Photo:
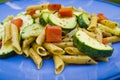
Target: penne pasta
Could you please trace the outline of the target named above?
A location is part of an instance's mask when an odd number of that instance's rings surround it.
[[[51,43],[44,43],[43,46],[51,53],[57,55],[65,54],[65,51],[61,48]]]
[[[55,45],[61,48],[69,47],[73,47],[73,42],[61,42],[59,43],[52,43]]]
[[[41,46],[42,44],[45,40],[45,30],[43,30],[39,35],[36,40],[36,43]]]
[[[112,36],[104,38],[107,40],[107,43],[112,43],[119,42],[120,41],[120,37],[116,36]]]
[[[98,28],[97,27],[95,31],[96,35],[96,40],[97,40],[102,43],[102,37],[103,39],[102,31]]]
[[[67,55],[59,55],[62,60],[66,63],[71,64],[97,64],[97,62],[93,60],[93,59],[88,56],[84,55],[80,56],[82,55],[73,56]]]
[[[64,49],[66,53],[70,54],[71,55],[86,55],[84,53],[79,51],[76,47],[65,47]]]
[[[87,30],[92,31],[94,31],[95,30],[97,26],[97,22],[98,18],[95,14],[92,14],[91,17],[91,19],[89,27],[88,26]]]
[[[108,58],[106,57],[102,58],[93,58],[98,61],[108,62]]]
[[[11,33],[11,24],[9,23],[7,24],[5,24],[4,29],[4,36],[3,39],[4,37],[3,41],[4,39],[3,44],[4,44],[12,38]]]
[[[33,48],[30,48],[29,50],[30,56],[36,65],[38,69],[40,69],[42,65],[42,59],[36,52]]]
[[[48,3],[44,4],[37,5],[29,6],[28,6],[26,10],[32,10],[30,9],[39,10],[47,9]]]
[[[22,52],[20,44],[20,39],[18,29],[16,25],[12,24],[11,23],[11,27],[12,39],[12,45],[14,49],[14,51],[18,54],[22,54]]]
[[[48,53],[43,47],[38,45],[35,43],[32,45],[32,48],[41,56],[47,56],[48,54]]]
[[[65,37],[65,38],[61,40],[64,42],[72,42],[73,40],[73,38],[71,37]]]
[[[53,58],[54,59],[55,71],[56,74],[60,74],[64,69],[65,65],[62,59],[58,56],[54,55]]]

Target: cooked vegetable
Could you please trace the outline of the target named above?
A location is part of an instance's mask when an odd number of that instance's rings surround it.
[[[79,32],[78,30],[74,36],[74,39],[73,40],[74,44],[79,50],[92,57],[108,57],[112,55],[113,49],[113,48],[107,45],[105,45],[99,42],[95,39],[90,37],[84,32],[81,30],[79,30]]]
[[[35,9],[30,9],[32,10],[27,10],[26,14],[31,15],[35,14],[36,9],[35,11]]]
[[[2,46],[2,42],[0,40],[0,46]]]
[[[52,14],[50,14],[48,18],[49,20],[49,24],[54,25],[56,25],[62,27],[62,29],[71,30],[69,29],[74,29],[76,27],[77,23],[76,16],[71,17],[67,18],[60,18]]]
[[[34,24],[27,26],[22,30],[20,36],[21,34],[22,39],[25,39],[31,37],[37,37],[41,32],[44,28],[44,27],[39,24],[36,23]]]
[[[98,13],[97,17],[98,15],[98,22],[102,22],[100,21],[105,20],[107,19],[104,15],[103,13]]]
[[[106,45],[108,42],[106,38],[103,38],[102,41],[102,43]]]
[[[61,4],[48,4],[48,10],[53,10],[57,11],[61,8]]]
[[[20,28],[22,25],[23,24],[23,20],[20,18],[19,18],[12,20],[11,24],[12,23],[15,24],[18,28],[19,31],[20,29]]]
[[[55,26],[51,26],[47,25],[46,27],[45,34],[46,42],[61,42],[62,40],[62,31],[61,27]]]
[[[59,15],[62,17],[72,17],[73,15],[73,9],[71,8],[61,8],[59,11]]]
[[[82,27],[87,29],[90,23],[89,17],[87,13],[82,13],[82,14],[78,16],[78,22],[81,28]]]

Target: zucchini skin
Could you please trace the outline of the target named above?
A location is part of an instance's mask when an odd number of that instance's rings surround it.
[[[73,37],[73,43],[79,50],[83,52],[87,55],[93,57],[108,57],[112,55],[114,49],[110,50],[101,50],[93,48],[87,45],[83,42],[79,41],[77,37],[76,36],[75,34]]]
[[[15,56],[17,54],[13,51],[10,52],[1,54],[0,55],[0,59],[5,59]]]

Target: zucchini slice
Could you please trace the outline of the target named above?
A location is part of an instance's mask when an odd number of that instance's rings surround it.
[[[80,26],[87,29],[90,23],[88,14],[86,13],[82,13],[82,14],[78,16],[78,22]]]
[[[17,54],[13,51],[12,43],[10,42],[11,43],[7,43],[1,47],[0,52],[0,58],[3,59],[11,57]]]
[[[92,38],[86,34],[86,33],[81,30],[79,30],[79,32],[78,30],[74,36],[73,41],[74,44],[79,50],[92,57],[107,57],[111,56],[113,52],[113,48],[107,45],[105,45],[97,41],[96,39]]]
[[[75,28],[77,24],[77,19],[75,15],[72,16],[74,17],[70,17],[68,18],[69,17],[65,18],[67,17],[63,18],[59,18],[59,17],[52,14],[50,14],[48,18],[49,24],[54,25],[56,25],[62,27],[62,29],[70,30]]]
[[[24,39],[31,37],[36,37],[40,34],[43,29],[44,29],[46,28],[37,23],[30,25],[25,27],[21,32],[20,34],[23,40]]]

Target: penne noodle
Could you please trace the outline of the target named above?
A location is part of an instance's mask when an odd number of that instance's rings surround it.
[[[95,14],[92,14],[91,17],[91,19],[89,27],[88,26],[87,30],[92,31],[94,31],[95,30],[97,26],[97,22],[98,18]]]
[[[71,55],[86,55],[84,53],[79,51],[76,47],[65,47],[64,49],[66,53],[70,54]]]
[[[22,54],[26,57],[29,57],[29,51],[30,47],[25,47],[27,48],[23,48],[22,50],[24,54]]]
[[[45,3],[47,4],[43,4],[30,6],[27,7],[26,10],[32,10],[30,9],[39,10],[47,9],[49,3]]]
[[[93,59],[88,56],[84,55],[78,55],[74,56],[66,55],[59,55],[62,60],[66,63],[71,64],[97,64],[97,62],[93,60]]]
[[[58,55],[65,54],[65,51],[61,48],[51,43],[44,43],[43,45],[48,51],[49,52],[53,54]]]
[[[3,44],[4,44],[12,38],[11,33],[11,24],[9,23],[7,24],[5,24],[4,29],[4,36],[3,39],[4,37],[3,41],[4,39]]]
[[[112,36],[112,34],[103,30],[102,31],[103,37],[108,37]]]
[[[41,56],[47,56],[48,54],[48,53],[43,47],[38,45],[35,43],[32,45],[32,48]]]
[[[96,38],[96,34],[92,32],[87,31],[86,29],[82,29],[83,31],[91,37],[94,38]]]
[[[39,35],[36,40],[36,43],[41,46],[45,40],[45,30],[43,30]]]
[[[42,65],[42,59],[36,52],[33,48],[30,48],[29,50],[30,56],[36,65],[38,69],[40,69]]]
[[[106,57],[102,58],[93,58],[98,61],[108,62],[108,58]]]
[[[64,42],[72,42],[73,40],[73,38],[71,37],[65,37],[65,38],[61,40]]]
[[[120,41],[120,37],[116,36],[112,36],[104,38],[107,40],[107,43],[112,43],[119,42]]]
[[[52,43],[55,45],[61,48],[69,47],[73,47],[73,42],[61,42],[59,43]]]
[[[54,55],[53,57],[55,66],[55,72],[56,74],[60,74],[64,69],[65,65],[62,59],[58,56]]]
[[[96,35],[96,38],[98,41],[102,43],[103,35],[102,36],[102,31],[98,28],[97,27],[95,31]]]
[[[32,17],[34,18],[38,18],[42,15],[40,14],[33,14]]]
[[[16,25],[12,24],[11,23],[11,27],[12,39],[12,45],[14,49],[14,51],[18,54],[22,54],[22,51],[20,45],[20,39],[18,29]]]

